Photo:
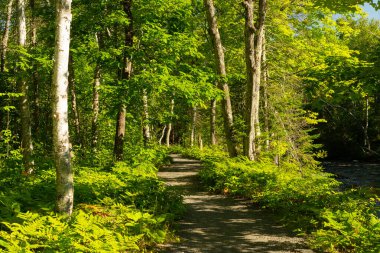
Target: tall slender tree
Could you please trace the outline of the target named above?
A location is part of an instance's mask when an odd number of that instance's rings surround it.
[[[20,93],[22,94],[20,98],[20,104],[21,126],[21,144],[23,156],[23,162],[26,170],[26,174],[32,173],[34,168],[33,150],[33,146],[31,130],[31,122],[29,102],[29,84],[23,75],[17,76],[17,85]],[[18,43],[21,49],[26,47],[26,40],[27,36],[26,25],[26,16],[25,9],[26,5],[25,0],[17,0],[18,20]],[[22,58],[20,55],[20,60]]]
[[[71,0],[56,0],[56,24],[55,47],[53,78],[52,100],[53,124],[53,141],[56,172],[56,191],[57,195],[56,208],[58,212],[64,213],[71,215],[73,208],[74,195],[73,174],[70,158],[69,128],[68,123],[68,67],[69,59],[70,37],[70,28],[72,16],[71,11]]]
[[[261,79],[261,68],[264,37],[264,27],[266,15],[266,0],[259,0],[259,5],[257,21],[255,25],[254,10],[254,0],[245,0],[243,4],[245,11],[245,52],[247,77],[246,100],[246,110],[245,121],[247,129],[243,144],[244,148],[244,155],[248,157],[251,160],[255,160],[259,150],[258,145],[258,137],[260,133],[259,118],[260,85]]]
[[[81,135],[81,125],[78,106],[77,99],[76,83],[74,65],[74,59],[72,54],[71,52],[69,56],[68,77],[68,87],[71,97],[70,102],[71,100],[71,105],[73,116],[73,121],[75,132],[75,140],[74,144],[77,145],[82,145],[82,149],[83,147],[83,138]]]
[[[144,145],[146,146],[150,141],[151,137],[149,119],[149,110],[148,99],[148,95],[146,89],[144,89],[143,92],[143,99],[142,97],[143,103],[143,133]]]
[[[126,51],[130,51],[133,45],[133,38],[134,34],[133,29],[132,0],[125,0],[121,3],[123,4],[123,9],[129,22],[125,29],[125,37],[124,44],[126,49],[124,53],[123,59],[122,80],[130,80],[132,73],[132,62],[131,55]],[[123,158],[123,151],[125,132],[125,128],[126,106],[124,102],[120,102],[117,118],[116,131],[115,137],[114,148],[114,156],[117,161],[121,161]]]
[[[5,65],[6,53],[8,48],[9,34],[11,22],[13,5],[14,0],[9,0],[7,7],[7,18],[5,24],[2,42],[0,62],[0,72],[4,72],[5,70]]]
[[[218,86],[224,93],[222,104],[222,112],[224,120],[224,129],[229,155],[232,157],[237,156],[236,139],[234,135],[233,129],[234,125],[233,120],[233,115],[230,96],[230,92],[229,87],[226,80],[226,69],[224,56],[224,52],[217,22],[213,0],[204,0],[204,4],[206,11],[207,18],[209,29],[209,33],[213,44],[216,66],[217,64],[217,73],[219,77]]]
[[[174,107],[175,103],[174,98],[171,99],[170,108],[170,120],[168,124],[168,127],[166,135],[166,144],[169,148],[170,144],[170,139],[172,131],[172,125],[174,113]]]

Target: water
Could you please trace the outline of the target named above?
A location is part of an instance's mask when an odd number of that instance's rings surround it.
[[[323,162],[322,164],[325,169],[325,171],[336,175],[336,179],[344,184],[345,187],[353,187],[364,186],[376,188],[380,189],[380,164],[376,163],[371,163],[349,162]]]

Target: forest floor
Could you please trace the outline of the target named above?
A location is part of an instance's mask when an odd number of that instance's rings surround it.
[[[186,253],[197,252],[232,253],[243,252],[281,253],[290,252],[296,252],[309,253],[314,251],[307,248],[302,238],[297,237],[281,225],[278,218],[272,213],[253,206],[249,201],[245,200],[234,199],[226,196],[213,194],[204,189],[199,182],[197,175],[201,165],[200,161],[182,158],[180,155],[171,155],[173,162],[171,165],[164,168],[159,172],[159,177],[164,180],[167,184],[177,188],[184,197],[184,201],[187,207],[187,211],[183,219],[179,222],[176,234],[181,238],[180,242],[163,246],[160,252]]]

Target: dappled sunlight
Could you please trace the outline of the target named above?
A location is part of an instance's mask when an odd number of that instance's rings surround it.
[[[302,238],[298,238],[293,235],[277,222],[278,218],[273,214],[255,208],[246,200],[237,200],[221,195],[210,194],[199,184],[197,173],[201,166],[199,161],[181,158],[176,155],[172,155],[173,161],[173,165],[162,170],[159,175],[168,185],[173,185],[184,194],[184,201],[187,206],[187,210],[183,220],[179,221],[178,235],[182,238],[179,244],[166,245],[162,252],[255,252],[313,252],[306,248]]]

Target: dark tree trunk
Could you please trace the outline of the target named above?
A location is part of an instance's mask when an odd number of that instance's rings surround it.
[[[125,127],[126,121],[125,123],[126,108],[125,104],[122,102],[119,107],[117,118],[117,122],[115,138],[114,149],[114,156],[117,161],[122,161],[123,157],[125,131]],[[125,0],[121,3],[123,4],[123,9],[126,15],[129,20],[129,24],[125,28],[125,39],[124,43],[125,47],[131,49],[133,45],[133,27],[132,4],[132,0]],[[122,80],[129,80],[132,74],[132,63],[130,55],[129,56],[125,51],[123,61]]]
[[[216,145],[216,100],[212,100],[211,102],[210,119],[210,133],[211,145]]]
[[[83,149],[83,138],[81,135],[81,129],[80,118],[77,104],[76,87],[75,76],[74,65],[74,61],[72,56],[70,53],[69,60],[69,67],[68,65],[69,75],[68,79],[69,85],[69,89],[71,96],[71,103],[73,115],[73,121],[75,132],[75,144],[77,145],[81,145]]]
[[[33,150],[33,146],[31,130],[31,122],[29,96],[29,84],[23,75],[17,78],[17,84],[19,91],[22,95],[20,98],[20,104],[21,126],[21,144],[23,156],[23,161],[25,168],[25,174],[32,174],[34,167]],[[18,33],[19,47],[26,47],[26,38],[27,34],[26,29],[26,16],[25,9],[26,7],[25,0],[17,0],[18,18]],[[18,70],[22,73],[22,68]]]

